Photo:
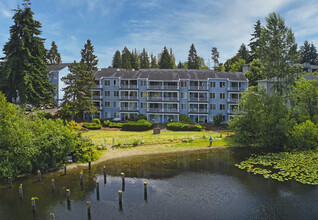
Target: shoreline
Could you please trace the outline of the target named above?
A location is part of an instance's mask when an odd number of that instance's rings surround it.
[[[144,146],[140,146],[128,148],[128,149],[123,148],[109,149],[97,160],[91,162],[91,165],[95,165],[100,163],[106,161],[114,159],[129,157],[146,155],[161,154],[176,153],[205,150],[209,151],[215,149],[229,148],[232,146],[227,146],[197,147],[184,148],[176,149],[156,149],[156,147],[169,146],[174,146],[175,144],[169,144],[165,145],[153,145],[151,146],[152,150],[149,150],[149,147],[145,152]],[[88,163],[76,163],[67,165],[67,169],[72,169],[79,168],[84,166],[88,166]]]

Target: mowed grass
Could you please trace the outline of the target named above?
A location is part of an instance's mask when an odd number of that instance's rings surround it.
[[[200,147],[204,147],[209,145],[209,141],[208,138],[211,137],[213,138],[213,146],[227,146],[228,143],[225,137],[233,133],[227,132],[222,133],[212,132],[162,132],[154,136],[152,131],[139,132],[117,131],[93,130],[83,132],[84,136],[91,138],[96,145],[102,145],[104,144],[109,145],[113,145],[113,140],[115,145],[122,144],[130,145],[137,141],[140,145],[142,141],[144,145],[150,145],[154,144],[156,145],[165,144],[174,145],[175,148]],[[192,141],[187,143],[186,141],[191,139]]]

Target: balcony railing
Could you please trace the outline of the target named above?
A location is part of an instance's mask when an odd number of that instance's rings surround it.
[[[163,89],[163,86],[161,85],[149,85],[148,84],[147,89]]]
[[[93,88],[97,89],[101,89],[102,87],[102,85],[95,85],[95,87]]]
[[[208,99],[204,97],[190,97],[190,101],[197,101],[204,102],[208,101]]]
[[[136,89],[139,87],[136,85],[120,85],[120,89]]]
[[[168,113],[173,112],[178,112],[180,111],[176,108],[148,108],[148,110],[146,111],[150,112],[154,112],[158,113],[165,112],[170,112]]]
[[[179,101],[179,98],[177,97],[163,97],[163,101]]]
[[[165,85],[164,84],[163,89],[171,90],[175,90],[179,89],[178,85],[173,86],[169,85]]]
[[[228,87],[228,91],[245,91],[245,88],[241,87]]]
[[[95,100],[99,100],[103,99],[103,97],[99,95],[95,96],[97,95],[93,95],[92,99],[93,98]]]
[[[95,106],[97,110],[103,110],[103,107],[101,106]]]
[[[139,108],[137,107],[120,107],[120,111],[139,111]]]
[[[189,112],[192,113],[208,113],[208,109],[189,109]]]
[[[149,96],[148,95],[147,100],[152,101],[162,101],[163,99],[163,97],[155,97]]]
[[[228,102],[235,102],[235,103],[239,101],[241,99],[237,98],[230,98],[229,97]]]
[[[120,100],[138,100],[138,97],[136,96],[120,96]]]
[[[190,86],[190,90],[208,90],[208,87],[206,86]]]

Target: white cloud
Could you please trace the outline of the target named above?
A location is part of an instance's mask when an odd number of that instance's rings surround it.
[[[12,13],[10,11],[3,9],[1,9],[1,12],[4,17],[8,18],[12,18]]]

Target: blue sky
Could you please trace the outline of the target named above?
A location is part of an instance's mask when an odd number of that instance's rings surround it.
[[[99,67],[108,67],[111,63],[112,57],[117,49],[122,50],[125,45],[131,50],[135,48],[140,52],[144,47],[150,53],[159,54],[164,46],[171,47],[176,57],[176,61],[186,61],[191,43],[195,44],[198,55],[204,58],[207,64],[211,56],[211,47],[217,47],[220,53],[220,61],[222,62],[235,55],[241,43],[249,44],[254,24],[259,18],[264,25],[265,17],[270,13],[276,11],[285,19],[287,26],[292,28],[299,46],[303,44],[304,40],[308,40],[318,46],[318,1],[275,0],[182,0],[56,0],[31,0],[35,18],[43,24],[42,37],[46,38],[46,46],[48,50],[53,39],[57,44],[64,63],[80,59],[80,51],[87,39],[91,39],[95,49],[95,53],[99,59]],[[12,17],[13,13],[11,9],[17,8],[17,4],[21,4],[23,0],[0,0],[0,43],[1,49],[8,40],[9,34],[9,27],[13,24]]]

